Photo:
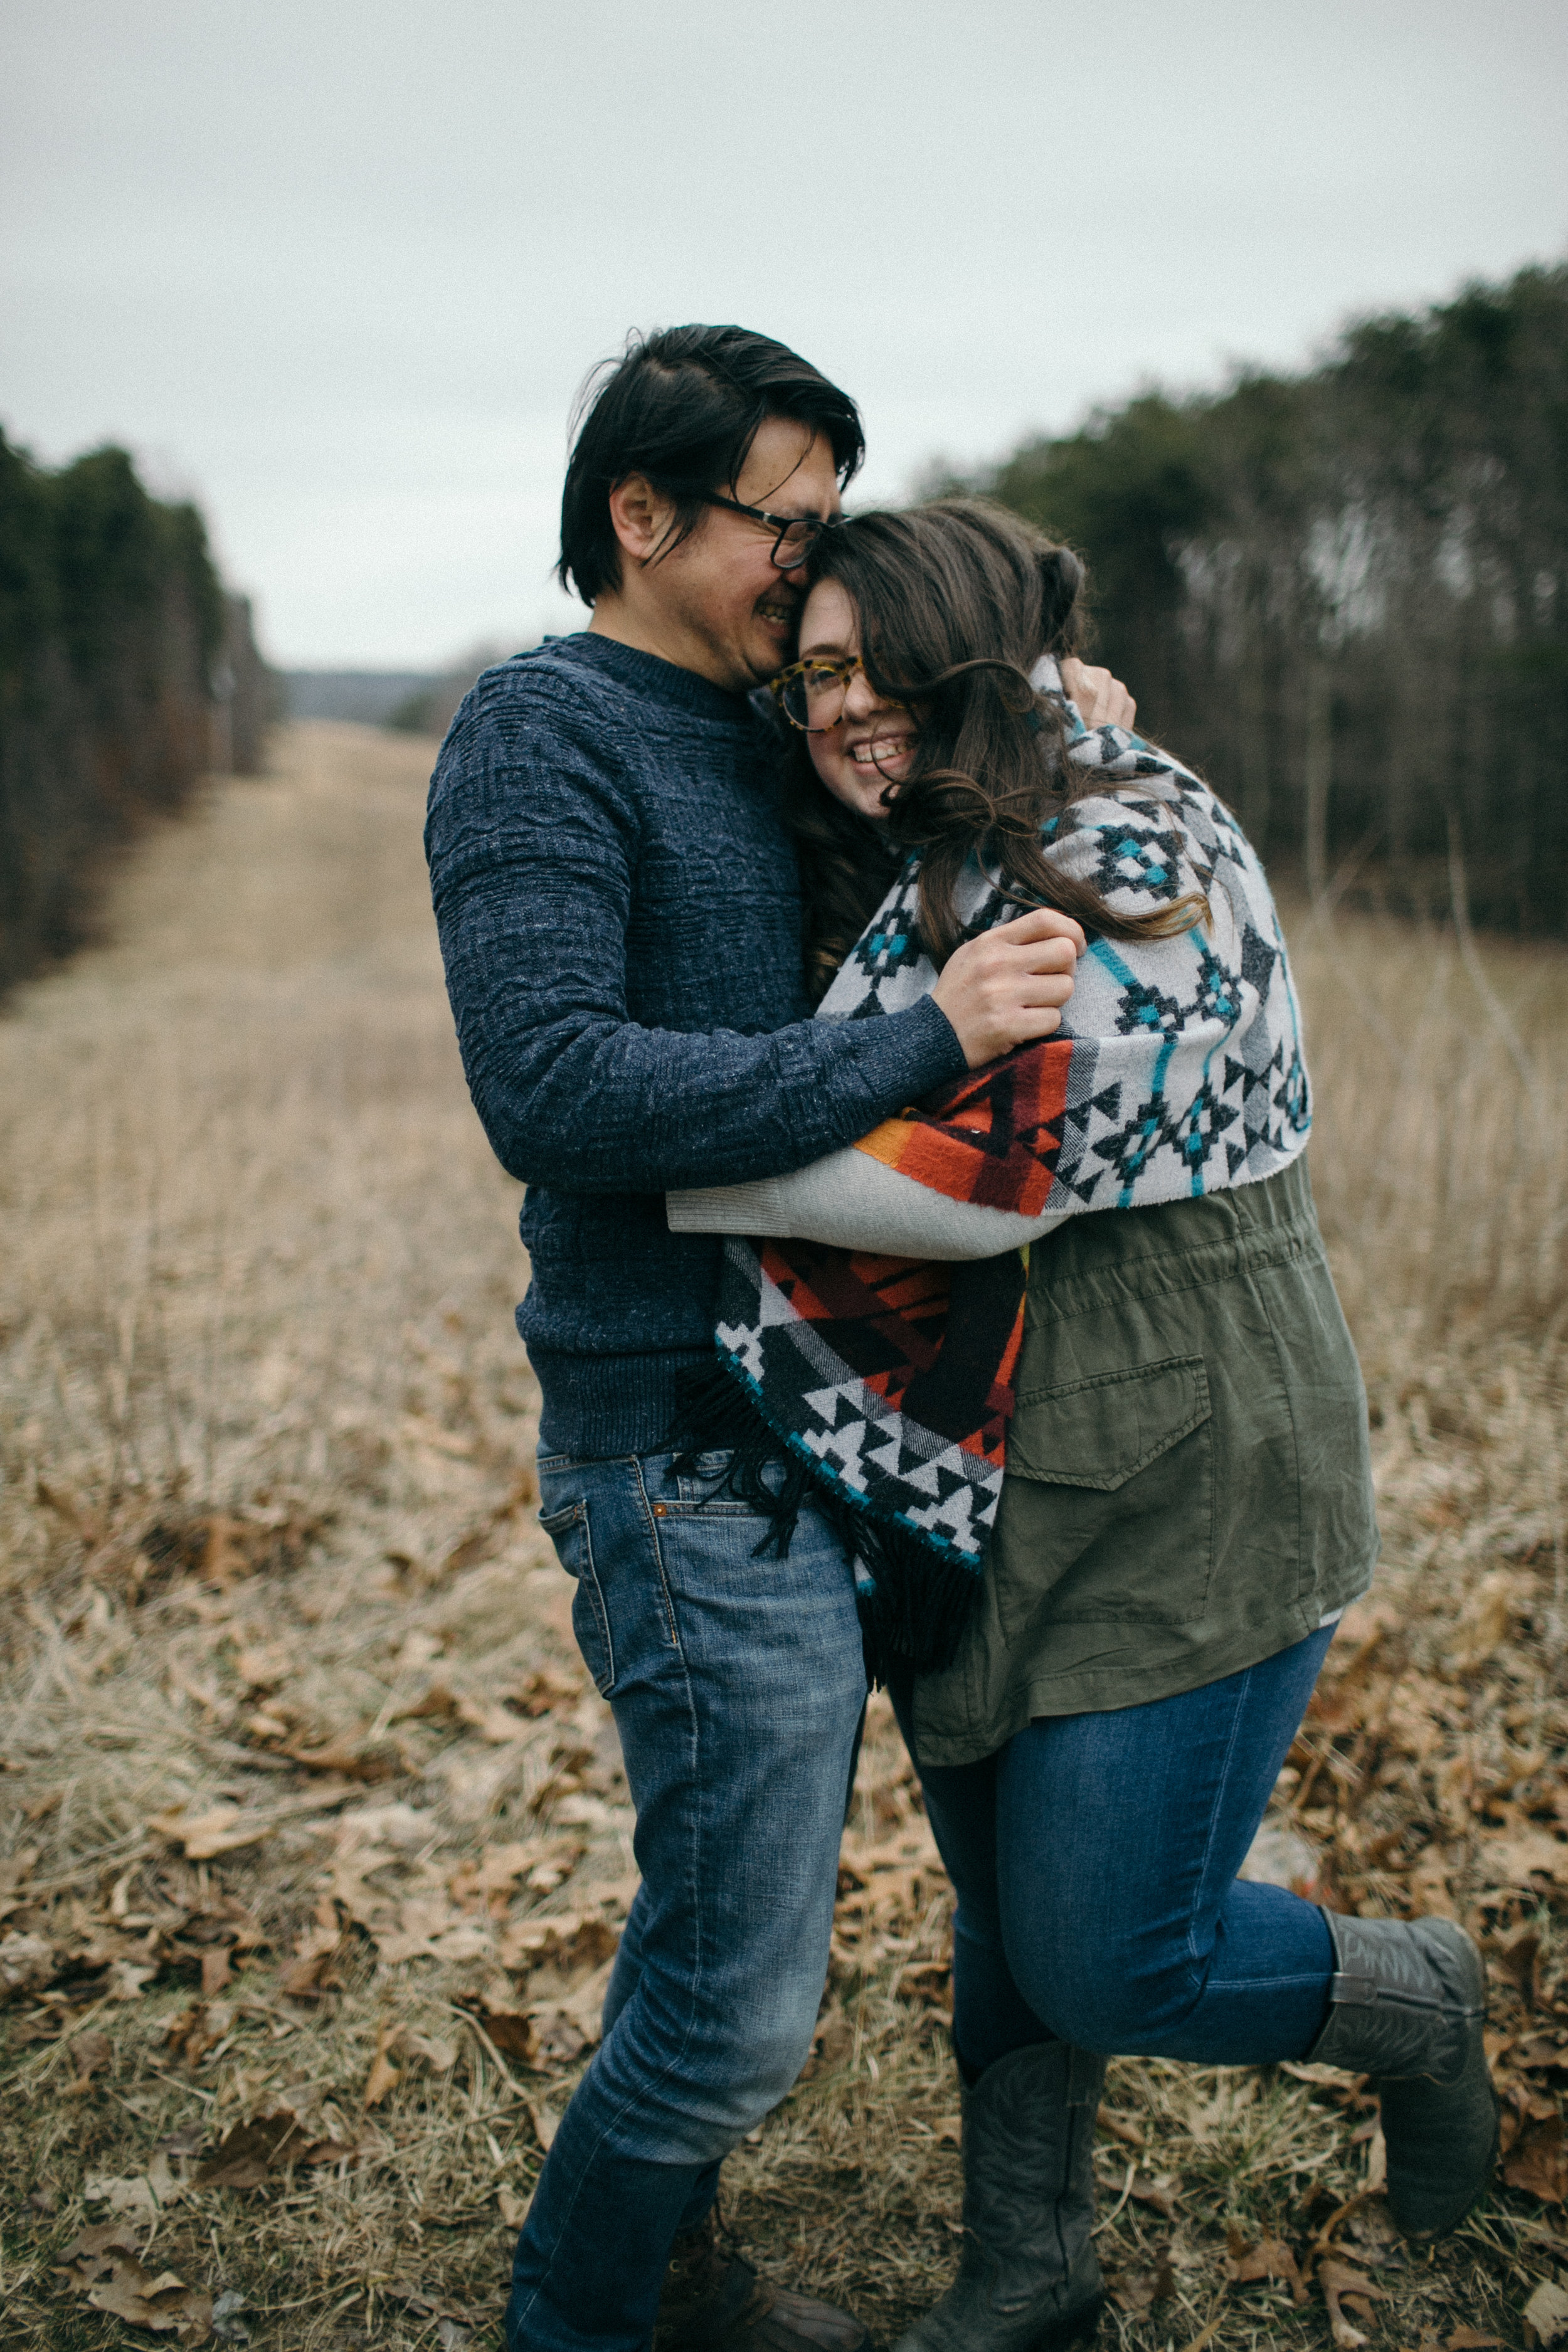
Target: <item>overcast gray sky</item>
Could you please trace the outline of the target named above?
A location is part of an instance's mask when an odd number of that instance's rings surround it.
[[[158,485],[201,498],[230,578],[257,594],[266,646],[284,664],[412,665],[583,619],[548,583],[569,404],[585,369],[635,326],[739,319],[792,342],[860,398],[873,453],[860,495],[895,496],[933,454],[982,457],[1154,377],[1181,387],[1216,380],[1234,361],[1299,363],[1351,312],[1418,303],[1568,249],[1568,8],[1548,0],[805,0],[761,10],[711,0],[6,0],[0,107],[0,423],[50,461],[111,436],[139,452]]]

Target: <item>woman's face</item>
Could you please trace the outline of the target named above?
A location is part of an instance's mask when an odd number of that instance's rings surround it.
[[[907,708],[879,697],[861,670],[850,677],[841,718],[832,729],[810,731],[805,739],[814,768],[827,792],[844,805],[874,821],[885,821],[888,814],[882,797],[889,784],[900,784],[910,771],[917,732],[916,721]],[[800,658],[849,659],[860,654],[858,616],[851,600],[838,582],[824,581],[811,588],[803,609],[799,646]]]

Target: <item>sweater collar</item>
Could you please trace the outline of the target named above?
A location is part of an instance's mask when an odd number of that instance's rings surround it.
[[[584,663],[602,670],[632,689],[685,712],[737,726],[749,726],[753,719],[746,693],[731,693],[701,677],[658,656],[585,630],[563,637],[544,640],[552,656]]]

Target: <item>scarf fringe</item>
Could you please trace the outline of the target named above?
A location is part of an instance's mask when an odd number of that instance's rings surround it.
[[[980,1589],[983,1565],[942,1559],[912,1534],[848,1503],[828,1476],[793,1451],[766,1418],[741,1381],[721,1360],[684,1375],[679,1387],[680,1434],[674,1469],[696,1476],[702,1455],[725,1451],[731,1459],[710,1490],[742,1502],[772,1524],[752,1556],[787,1559],[803,1506],[808,1500],[828,1522],[858,1570],[857,1594],[868,1680],[876,1688],[895,1662],[921,1672],[938,1671],[952,1664]],[[763,1474],[771,1469],[783,1475],[771,1482]]]

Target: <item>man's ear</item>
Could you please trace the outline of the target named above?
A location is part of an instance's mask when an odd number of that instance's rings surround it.
[[[675,519],[674,503],[655,489],[644,476],[633,472],[613,487],[609,494],[609,513],[618,543],[626,555],[640,567],[647,562],[659,546]]]

